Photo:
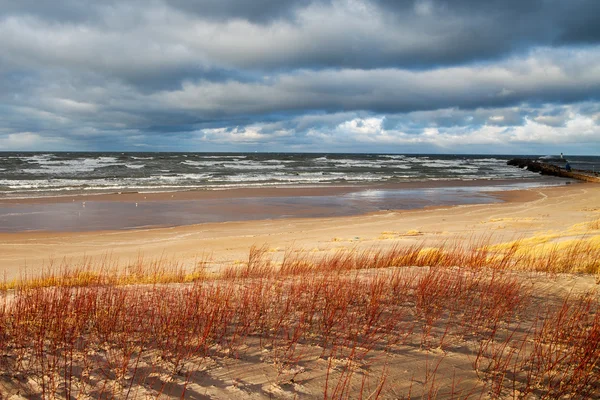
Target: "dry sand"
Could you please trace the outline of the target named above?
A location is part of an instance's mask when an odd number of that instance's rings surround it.
[[[286,250],[300,249],[317,253],[346,248],[386,247],[397,243],[404,244],[423,242],[433,245],[455,240],[476,239],[484,236],[495,242],[526,238],[541,232],[564,232],[565,237],[571,235],[570,227],[600,218],[600,184],[573,184],[560,187],[537,188],[498,193],[506,202],[493,204],[468,205],[401,211],[386,211],[356,216],[325,218],[307,218],[211,223],[176,227],[113,231],[57,233],[35,232],[0,234],[0,275],[10,279],[25,271],[33,275],[45,266],[62,262],[77,263],[85,259],[102,259],[109,255],[113,262],[123,265],[134,262],[141,256],[146,260],[162,258],[175,260],[181,265],[192,269],[198,261],[209,258],[214,266],[226,265],[245,260],[252,245],[267,246],[275,260],[280,259]],[[143,195],[131,194],[127,201],[132,201]],[[273,190],[272,194],[284,193]]]

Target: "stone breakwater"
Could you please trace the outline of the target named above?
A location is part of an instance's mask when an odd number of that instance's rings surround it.
[[[588,182],[600,183],[600,178],[596,172],[585,170],[572,169],[571,171],[567,171],[566,169],[556,165],[539,161],[537,160],[521,158],[516,158],[508,161],[506,165],[515,166],[521,168],[525,168],[530,171],[534,172],[538,172],[543,175],[548,175],[553,176],[570,178]]]

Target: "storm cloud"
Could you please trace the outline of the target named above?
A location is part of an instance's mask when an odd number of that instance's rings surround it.
[[[471,152],[501,152],[511,153],[554,152],[568,147],[570,152],[593,154],[600,153],[600,27],[593,16],[600,15],[600,2],[590,0],[532,1],[417,0],[413,1],[369,0],[209,0],[37,1],[0,1],[0,150],[41,150],[328,151]]]

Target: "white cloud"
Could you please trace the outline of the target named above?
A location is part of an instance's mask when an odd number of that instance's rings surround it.
[[[258,124],[244,127],[226,128],[203,129],[195,133],[200,139],[200,141],[224,144],[247,144],[268,143],[291,135],[293,132],[288,130],[280,129],[273,131],[268,128],[269,124]]]
[[[95,112],[99,110],[96,104],[64,98],[52,99],[52,106],[56,106],[56,108],[65,112],[71,112],[82,113]]]
[[[559,145],[570,146],[574,143],[587,143],[586,151],[593,153],[593,148],[600,148],[600,127],[595,119],[595,114],[583,115],[579,110],[590,106],[589,102],[580,106],[544,106],[539,108],[523,107],[530,115],[524,119],[524,124],[499,125],[492,122],[505,114],[510,115],[515,108],[467,111],[455,110],[461,120],[470,114],[482,114],[475,117],[482,122],[479,126],[462,124],[445,126],[415,127],[412,121],[413,117],[419,120],[423,117],[420,112],[400,115],[361,117],[349,114],[342,114],[347,119],[332,127],[329,120],[321,120],[318,115],[313,118],[314,125],[306,130],[305,121],[310,118],[304,116],[292,121],[291,125],[296,127],[285,131],[285,137],[299,136],[302,132],[297,129],[296,123],[302,125],[305,137],[310,138],[309,142],[317,142],[330,146],[353,147],[364,150],[366,146],[379,146],[383,145],[400,146],[415,146],[442,151],[458,151],[474,147],[485,153],[492,153],[501,149],[508,151],[517,152],[525,145]],[[268,128],[269,124],[255,124],[244,129],[238,128],[232,131],[215,130],[209,134],[212,141],[225,143],[230,142],[272,143],[277,140],[278,132]],[[550,112],[562,115],[564,119],[562,126],[550,126],[535,121],[535,115]],[[428,111],[429,118],[434,118],[433,114],[437,112],[442,116],[452,115],[452,110]],[[396,127],[385,128],[386,119],[394,119]]]
[[[13,132],[15,133],[3,134],[0,133],[0,150],[4,151],[33,150],[46,150],[50,148],[59,148],[67,143],[63,138],[47,137],[37,133],[29,132]]]
[[[350,135],[365,136],[374,136],[381,135],[384,131],[382,126],[384,121],[385,117],[378,118],[375,117],[371,118],[358,118],[347,121],[339,125],[336,129],[341,132],[346,133]]]
[[[524,125],[513,127],[510,131],[510,141],[516,143],[520,142],[544,144],[568,144],[577,143],[581,145],[586,144],[591,144],[596,146],[596,152],[600,147],[600,127],[592,117],[575,114],[565,121],[565,126],[550,126],[528,119]],[[593,148],[588,149],[593,151]]]

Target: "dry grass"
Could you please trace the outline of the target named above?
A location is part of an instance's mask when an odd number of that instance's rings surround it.
[[[120,266],[109,256],[105,256],[98,260],[87,258],[78,263],[63,261],[58,265],[52,262],[38,274],[33,276],[24,271],[18,279],[0,281],[0,292],[20,288],[55,287],[80,287],[104,285],[120,286],[138,284],[155,284],[186,283],[207,278],[208,274],[204,266],[209,263],[206,258],[198,261],[193,269],[187,269],[173,260],[162,258],[147,260],[140,256],[134,262],[124,266]]]
[[[270,367],[274,381],[254,389],[266,396],[303,396],[317,398],[499,397],[591,398],[600,396],[600,303],[596,294],[561,299],[538,306],[527,281],[516,270],[547,272],[599,273],[600,241],[596,235],[560,242],[542,241],[518,241],[492,246],[488,240],[449,243],[436,249],[419,244],[382,250],[348,250],[318,257],[309,252],[287,252],[280,266],[272,261],[267,247],[253,247],[245,263],[223,269],[219,275],[206,274],[201,261],[192,273],[166,260],[140,260],[120,270],[107,259],[98,267],[87,261],[78,266],[61,265],[47,269],[40,277],[23,276],[18,280],[5,283],[0,299],[0,382],[4,392],[49,398],[201,397],[211,385],[222,391],[230,387],[225,381],[204,383],[210,371],[220,369],[228,360],[248,367],[260,363]],[[425,356],[425,367],[403,380],[397,378],[393,360],[416,352]],[[463,376],[440,384],[446,356],[465,353],[470,366]],[[317,391],[303,395],[298,382],[319,387]]]

